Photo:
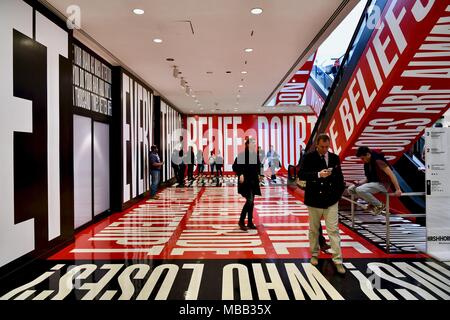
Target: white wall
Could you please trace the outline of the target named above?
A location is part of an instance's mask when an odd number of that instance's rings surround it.
[[[74,115],[74,197],[74,226],[77,228],[92,220],[92,138],[92,120],[86,117]]]
[[[94,215],[96,215],[110,209],[110,170],[109,163],[110,159],[109,146],[109,126],[110,125],[98,122],[94,122],[94,135],[93,139],[94,163]]]

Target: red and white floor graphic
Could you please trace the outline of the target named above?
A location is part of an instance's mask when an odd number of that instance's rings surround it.
[[[279,186],[262,187],[262,195],[255,200],[254,220],[258,230],[241,231],[236,224],[245,200],[237,192],[236,187],[207,188],[203,187],[179,188],[168,188],[159,193],[160,199],[143,202],[124,212],[113,215],[101,222],[82,231],[77,235],[74,243],[49,258],[50,260],[149,259],[301,259],[310,258],[308,234],[308,211],[297,195],[288,191],[288,188]],[[344,258],[388,258],[397,256],[386,253],[341,224],[341,242]],[[402,258],[415,257],[425,257],[417,254],[401,254]],[[327,240],[326,230],[324,226],[324,235]],[[323,258],[332,256],[324,254]]]
[[[344,226],[340,226],[344,265],[347,271],[345,275],[338,275],[329,255],[322,254],[317,267],[309,263],[308,212],[298,193],[281,186],[262,187],[262,196],[256,198],[254,221],[259,229],[245,232],[238,228],[237,223],[244,200],[236,191],[236,187],[205,187],[169,188],[162,191],[158,200],[145,201],[124,212],[118,213],[80,232],[72,244],[45,260],[40,260],[25,266],[15,274],[0,279],[0,300],[190,300],[221,300],[264,301],[272,303],[279,300],[450,300],[450,262],[440,262],[419,254],[388,254]],[[185,313],[184,309],[164,306],[168,318],[176,318]]]

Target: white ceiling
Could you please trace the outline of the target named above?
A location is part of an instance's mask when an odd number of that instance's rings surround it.
[[[53,8],[66,15],[67,6],[75,4],[81,8],[81,25],[83,33],[87,34],[114,56],[114,60],[130,69],[177,108],[184,113],[239,113],[264,113],[281,111],[261,107],[281,81],[288,81],[289,76],[307,59],[309,55],[359,1],[327,0],[130,0],[46,0]],[[180,80],[173,77],[173,65],[178,67],[199,101],[201,107],[180,87]],[[346,4],[344,8],[325,31],[321,30],[342,3]],[[263,8],[264,12],[257,16],[249,12],[254,7]],[[135,7],[145,10],[145,15],[135,15],[132,11]],[[160,44],[153,43],[152,38],[160,38],[164,41]],[[319,34],[320,40],[307,50],[309,46]],[[253,48],[253,52],[245,53],[244,48]],[[285,108],[286,113],[296,112],[291,108]],[[165,58],[174,58],[175,62],[168,62]],[[193,24],[193,34],[189,21]],[[241,74],[245,69],[246,75]],[[238,88],[241,83],[244,87]]]

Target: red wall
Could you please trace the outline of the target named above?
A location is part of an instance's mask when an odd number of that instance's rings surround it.
[[[289,165],[293,165],[297,164],[300,151],[304,149],[313,129],[317,119],[316,115],[250,115],[220,115],[190,116],[185,119],[186,123],[186,144],[194,146],[195,154],[199,148],[204,152],[205,163],[209,157],[210,151],[214,149],[216,153],[219,149],[224,159],[224,171],[232,171],[231,166],[236,156],[244,147],[245,137],[249,136],[256,137],[258,146],[262,146],[266,154],[272,144],[275,150],[279,153],[282,165],[281,170],[285,171]]]

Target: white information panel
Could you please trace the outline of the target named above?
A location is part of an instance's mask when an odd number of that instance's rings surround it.
[[[442,261],[450,261],[450,143],[450,128],[428,128],[425,132],[425,148],[426,176],[426,204],[427,226],[427,253],[432,256]]]

